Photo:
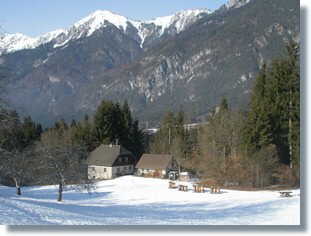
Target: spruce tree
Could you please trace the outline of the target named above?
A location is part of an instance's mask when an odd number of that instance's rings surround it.
[[[259,74],[256,80],[252,95],[250,101],[245,128],[245,140],[247,151],[251,155],[258,151],[262,148],[268,145],[272,142],[272,129],[270,124],[269,113],[266,97],[267,93],[266,88],[267,79],[266,70],[266,64],[262,64]]]
[[[110,101],[103,101],[97,109],[95,113],[93,125],[94,140],[97,145],[104,144],[118,143],[118,144],[123,146],[134,154],[138,158],[143,152],[143,135],[139,128],[138,121],[133,121],[132,115],[127,101],[125,99],[122,109],[119,103],[114,103]]]
[[[115,120],[116,116],[115,111],[115,105],[110,101],[102,101],[102,102],[95,112],[94,121],[94,128],[96,141],[100,144],[107,144],[114,143],[116,139],[115,132],[116,126],[115,128],[116,123]]]
[[[125,148],[130,149],[134,144],[133,135],[134,128],[133,124],[133,120],[129,106],[127,100],[125,100],[122,107],[121,114],[121,127],[119,137],[120,135],[120,144],[122,144]]]
[[[300,135],[300,79],[298,45],[292,43],[287,46],[287,55],[280,59],[274,60],[270,67],[268,75],[269,76],[268,97],[268,103],[271,113],[270,119],[272,128],[273,126],[273,142],[276,146],[278,151],[278,155],[282,163],[290,165],[292,167],[294,158],[297,165],[299,163]]]
[[[30,115],[24,117],[24,120],[21,126],[21,146],[24,148],[32,144],[34,143],[32,142],[39,140],[40,136],[42,132],[42,127],[40,124],[36,124],[32,119]]]

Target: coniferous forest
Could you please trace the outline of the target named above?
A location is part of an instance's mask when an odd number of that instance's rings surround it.
[[[217,107],[211,110],[205,122],[193,127],[187,127],[187,115],[182,108],[176,113],[169,111],[165,113],[156,133],[150,134],[143,131],[132,113],[127,100],[121,103],[110,101],[103,101],[97,108],[93,117],[85,115],[82,121],[73,120],[67,123],[64,119],[57,121],[53,127],[43,129],[41,125],[34,122],[30,115],[22,118],[10,107],[9,103],[5,98],[5,92],[1,89],[0,106],[0,161],[1,183],[7,185],[13,185],[17,187],[17,194],[21,195],[21,187],[26,185],[59,184],[59,201],[64,183],[86,184],[87,188],[92,188],[92,184],[87,182],[83,176],[83,162],[90,152],[101,144],[119,144],[130,150],[137,159],[144,153],[172,154],[179,166],[179,171],[187,171],[209,183],[216,183],[225,186],[238,186],[254,188],[300,186],[300,81],[299,48],[297,44],[291,43],[287,45],[287,53],[281,57],[262,64],[254,85],[247,111],[235,110],[230,107],[230,102],[224,96]]]
[[[169,111],[164,115],[159,131],[153,136],[150,148],[150,152],[161,153],[169,153],[175,156],[182,168],[192,171],[212,184],[233,185],[245,186],[253,188],[265,188],[273,186],[299,186],[300,176],[300,80],[299,49],[296,44],[290,42],[287,46],[287,53],[282,57],[274,60],[268,64],[264,63],[261,68],[255,82],[247,111],[234,110],[230,108],[230,102],[224,97],[218,106],[212,110],[205,123],[194,129],[182,129],[186,119],[182,108],[176,115]]]

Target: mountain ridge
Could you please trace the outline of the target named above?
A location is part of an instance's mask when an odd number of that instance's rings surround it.
[[[219,103],[222,97],[227,97],[231,107],[245,109],[257,73],[261,63],[270,61],[285,52],[287,42],[294,41],[299,43],[299,4],[294,0],[284,1],[280,0],[270,1],[266,0],[234,1],[229,7],[224,6],[211,14],[202,15],[182,31],[177,32],[176,22],[162,32],[160,27],[156,28],[154,24],[149,24],[147,29],[155,32],[144,39],[143,44],[136,27],[128,23],[126,30],[108,22],[88,36],[86,31],[82,36],[59,47],[54,47],[55,42],[50,42],[33,49],[18,51],[4,55],[1,60],[4,67],[11,68],[12,79],[7,81],[8,98],[22,115],[30,114],[34,120],[48,126],[60,118],[80,120],[86,112],[91,116],[102,99],[122,102],[126,97],[136,118],[142,121],[149,121],[149,125],[156,125],[166,110],[176,110],[183,106],[190,122],[196,122],[205,117],[208,112]],[[81,31],[75,35],[80,36]]]
[[[209,14],[213,12],[210,10],[201,8],[199,9],[180,11],[172,15],[166,16],[144,21],[132,20],[124,16],[119,15],[106,10],[99,10],[80,20],[66,30],[59,29],[39,36],[34,38],[18,33],[12,34],[5,34],[0,37],[0,53],[10,53],[25,49],[34,49],[44,44],[55,41],[53,47],[56,48],[66,45],[71,40],[77,40],[83,36],[87,37],[91,35],[97,30],[105,26],[109,23],[126,32],[128,25],[133,26],[139,32],[137,32],[141,40],[140,44],[142,48],[145,39],[153,33],[149,31],[147,26],[154,25],[154,28],[161,28],[158,36],[161,37],[166,29],[175,23],[177,33],[186,28],[189,24],[193,23],[200,14]]]

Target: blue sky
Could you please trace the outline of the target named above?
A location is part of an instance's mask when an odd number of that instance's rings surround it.
[[[180,10],[204,8],[215,10],[228,1],[226,0],[0,0],[0,34],[5,32],[10,33],[14,33],[18,32],[33,37],[61,28],[66,29],[79,20],[98,10],[108,10],[127,17],[134,20],[148,20],[160,16],[170,15]]]

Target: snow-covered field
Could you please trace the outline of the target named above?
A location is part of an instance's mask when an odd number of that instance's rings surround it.
[[[300,190],[291,190],[293,197],[281,198],[277,191],[244,191],[222,190],[222,194],[211,194],[208,190],[204,193],[194,193],[192,184],[188,182],[183,183],[189,186],[189,192],[184,192],[168,188],[168,180],[153,179],[130,176],[125,176],[112,180],[99,182],[97,192],[91,195],[86,192],[65,191],[63,195],[63,202],[59,203],[56,201],[57,195],[57,186],[34,187],[22,188],[22,196],[15,196],[15,188],[0,186],[0,223],[7,225],[47,225],[51,224],[72,225],[84,225],[88,224],[97,225],[198,225],[300,225]]]

